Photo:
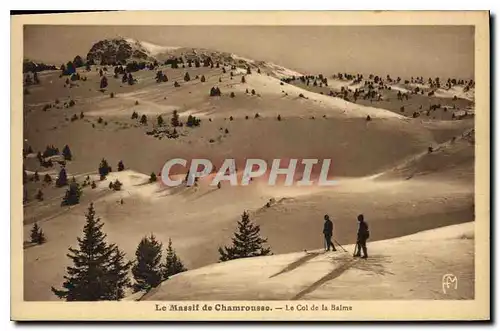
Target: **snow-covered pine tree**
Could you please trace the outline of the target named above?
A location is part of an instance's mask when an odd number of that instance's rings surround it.
[[[87,220],[83,230],[83,238],[77,237],[78,249],[70,247],[67,255],[72,261],[73,265],[67,267],[67,274],[61,290],[52,287],[52,292],[57,296],[68,301],[86,301],[117,300],[123,292],[126,286],[125,274],[128,269],[128,264],[123,261],[123,255],[114,244],[108,244],[106,241],[106,235],[102,230],[103,224],[100,218],[96,217],[94,208],[91,202],[86,217]]]
[[[171,276],[181,272],[187,271],[179,257],[177,255],[174,249],[173,250],[172,241],[170,237],[169,240],[168,246],[166,252],[167,252],[165,264],[163,266],[163,279],[167,279]]]
[[[144,237],[139,244],[136,250],[136,260],[132,268],[132,271],[135,281],[133,285],[134,291],[149,290],[159,285],[162,280],[162,267],[161,263],[162,253],[162,244],[156,240],[155,236],[152,234],[148,237]]]
[[[223,248],[219,247],[220,261],[226,261],[241,258],[259,256],[263,256],[271,254],[271,249],[263,246],[263,244],[267,243],[267,239],[260,237],[260,226],[252,223],[247,212],[243,212],[240,222],[238,220],[238,230],[234,234],[232,241],[232,246]]]

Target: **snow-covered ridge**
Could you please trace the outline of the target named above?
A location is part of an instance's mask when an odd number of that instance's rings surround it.
[[[149,54],[149,55],[153,56],[161,53],[179,49],[180,48],[182,47],[178,46],[163,46],[144,41],[141,41],[129,38],[127,38],[124,40]]]
[[[233,65],[240,68],[260,68],[263,72],[275,77],[280,78],[294,76],[302,76],[302,74],[279,65],[269,62],[253,60],[233,53],[224,52],[202,48],[192,48],[188,47],[160,45],[146,41],[123,37],[118,37],[111,39],[107,39],[101,40],[95,43],[87,54],[87,59],[93,59],[97,65],[103,62],[108,63],[127,61],[151,61],[155,60],[162,62],[170,58],[181,58],[194,61],[196,59],[203,61],[208,58],[215,62],[227,65]]]
[[[140,299],[156,301],[171,300],[341,300],[376,300],[401,299],[406,300],[439,299],[443,300],[456,299],[473,299],[474,292],[474,221],[425,231],[397,238],[368,243],[369,258],[365,260],[353,258],[354,245],[344,245],[345,252],[339,247],[336,252],[310,251],[234,260],[215,264],[181,273],[166,281]],[[442,292],[441,279],[446,273],[452,273],[460,279],[461,285],[456,291]]]

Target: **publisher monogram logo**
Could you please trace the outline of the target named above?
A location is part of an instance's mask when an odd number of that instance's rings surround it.
[[[443,293],[446,294],[449,289],[452,288],[455,290],[457,290],[458,286],[458,279],[455,275],[451,274],[444,274],[442,280],[442,285]]]

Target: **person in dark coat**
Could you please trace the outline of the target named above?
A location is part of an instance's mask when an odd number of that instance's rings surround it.
[[[361,214],[357,217],[358,222],[358,226],[357,239],[356,247],[354,257],[360,257],[366,259],[368,256],[367,251],[366,242],[369,237],[369,232],[368,225],[364,220],[364,216],[365,215]],[[363,256],[361,256],[361,249],[363,252]]]
[[[332,251],[336,251],[336,249],[333,244],[332,242],[333,228],[333,224],[329,217],[329,215],[325,215],[324,218],[325,222],[324,223],[323,234],[324,234],[326,250],[329,251],[331,246],[332,250]]]

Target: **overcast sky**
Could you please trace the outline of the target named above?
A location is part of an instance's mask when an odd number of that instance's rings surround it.
[[[85,57],[92,44],[102,39],[119,36],[136,39],[167,46],[202,47],[235,53],[242,56],[258,60],[270,61],[304,73],[329,75],[338,72],[355,72],[398,75],[402,77],[417,76],[429,76],[473,78],[474,68],[474,28],[470,26],[283,26],[26,26],[24,32],[24,57],[57,65],[72,59],[77,55]]]

